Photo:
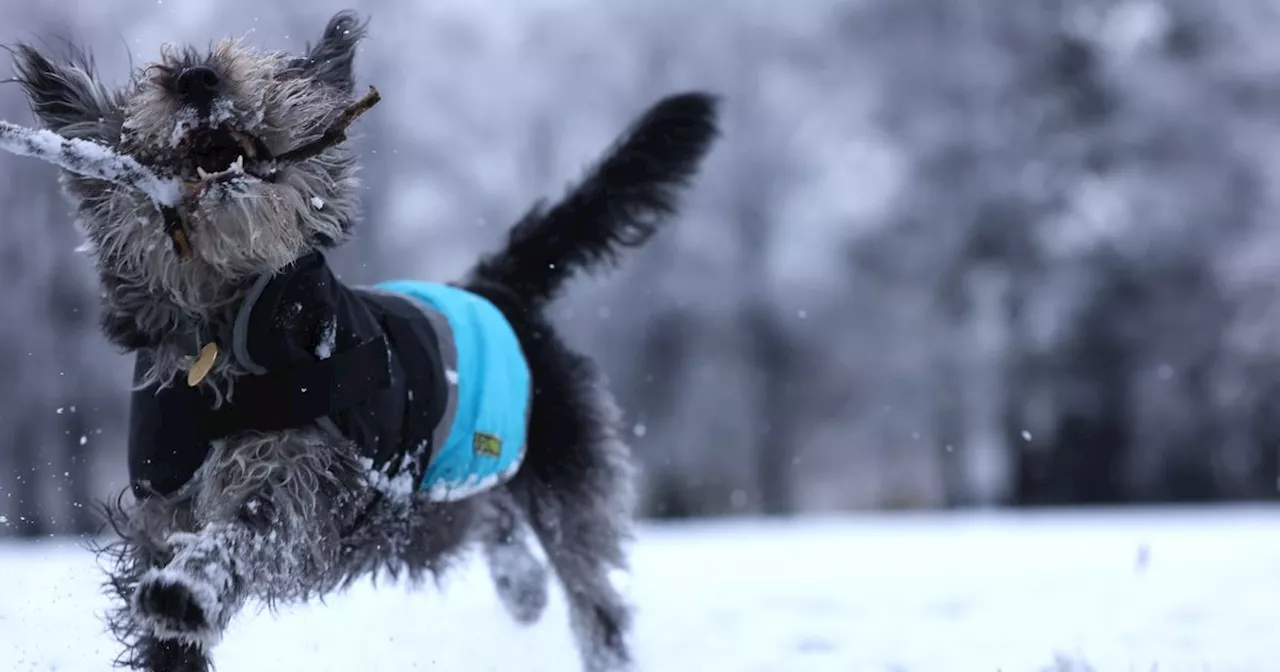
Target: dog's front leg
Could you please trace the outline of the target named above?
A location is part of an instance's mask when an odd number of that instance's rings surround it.
[[[200,474],[195,497],[196,531],[175,533],[166,540],[172,551],[169,562],[144,574],[131,601],[136,618],[158,637],[210,647],[221,638],[222,631],[250,597],[268,604],[299,602],[325,593],[341,580],[342,531],[351,500],[365,480],[352,447],[318,431],[295,431],[270,434],[254,434],[236,441],[217,443]]]
[[[153,635],[145,635],[135,645],[135,660],[132,664],[135,669],[140,669],[146,672],[209,672],[212,668],[208,656],[203,648],[197,645],[175,640],[162,639]]]
[[[116,661],[116,666],[147,672],[207,672],[212,669],[205,647],[186,641],[159,636],[149,624],[140,619],[134,606],[143,578],[172,562],[175,550],[165,539],[180,537],[182,531],[191,529],[193,522],[189,499],[182,498],[174,500],[157,497],[144,498],[128,504],[122,498],[106,506],[104,513],[119,538],[96,549],[99,561],[103,563],[108,573],[107,587],[118,601],[108,613],[107,625],[125,649]]]
[[[231,523],[213,523],[196,533],[175,533],[168,539],[173,558],[164,566],[153,568],[143,575],[133,596],[133,611],[144,628],[156,639],[167,644],[157,647],[159,656],[178,655],[189,649],[206,650],[217,642],[226,626],[245,601],[243,582],[238,575],[235,558],[238,550],[251,541],[249,532],[244,526]]]

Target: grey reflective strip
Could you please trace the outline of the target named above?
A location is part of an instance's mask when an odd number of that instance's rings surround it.
[[[454,336],[445,316],[440,312],[420,303],[419,306],[430,321],[437,338],[437,342],[446,379],[446,400],[440,421],[434,429],[432,438],[433,452],[428,458],[427,464],[441,450],[451,431],[456,417],[460,388],[460,382],[457,377],[458,355]]]
[[[255,375],[266,374],[268,370],[254,362],[249,355],[247,348],[248,328],[252,309],[267,284],[272,278],[273,274],[263,274],[256,280],[247,293],[238,311],[232,330],[232,353],[239,364],[246,370]]]
[[[424,313],[436,335],[438,350],[440,354],[443,372],[446,377],[446,399],[440,420],[432,431],[432,454],[427,456],[424,465],[428,464],[442,448],[452,429],[457,413],[459,393],[459,385],[451,383],[448,378],[457,376],[458,353],[455,340],[447,319],[442,313],[424,302],[414,297],[373,287],[363,286],[359,290],[380,295],[393,297],[408,301]]]

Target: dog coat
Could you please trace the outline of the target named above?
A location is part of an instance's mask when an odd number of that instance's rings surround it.
[[[244,431],[277,431],[315,424],[354,443],[379,471],[396,480],[405,475],[433,501],[454,501],[480,492],[511,478],[523,459],[531,388],[529,369],[513,329],[496,307],[481,297],[450,285],[410,281],[387,282],[370,288],[347,287],[333,275],[322,254],[315,251],[279,273],[257,279],[228,325],[211,326],[192,336],[193,347],[216,341],[220,357],[232,356],[250,374],[236,379],[228,399],[219,400],[211,389],[186,387],[185,382],[136,388],[132,396],[129,447],[130,482],[136,497],[173,494],[190,480],[208,456],[212,442]],[[150,363],[151,352],[142,349],[135,360],[135,381],[140,381]]]

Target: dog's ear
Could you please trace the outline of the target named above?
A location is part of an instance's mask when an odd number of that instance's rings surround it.
[[[297,62],[297,66],[305,76],[348,92],[352,90],[354,85],[353,62],[358,43],[367,33],[367,20],[362,21],[353,10],[345,10],[336,14],[329,20],[321,40],[313,47],[308,43],[306,56]]]
[[[66,61],[54,61],[29,45],[20,44],[11,49],[16,82],[21,86],[40,124],[48,129],[70,137],[89,137],[94,136],[104,120],[117,116],[117,107],[111,94],[96,78],[92,60],[86,52],[76,50]]]

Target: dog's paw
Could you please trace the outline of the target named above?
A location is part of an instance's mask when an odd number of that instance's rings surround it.
[[[213,587],[193,580],[188,576],[165,569],[154,569],[145,574],[137,585],[132,602],[132,609],[138,622],[159,638],[177,640],[210,646],[216,641],[218,634],[217,628],[219,609],[217,594]]]
[[[524,543],[511,542],[489,545],[486,549],[491,576],[501,602],[508,613],[519,624],[528,625],[537,621],[545,610],[549,597],[549,579],[547,570]]]
[[[190,643],[171,640],[163,640],[153,637],[147,637],[137,644],[136,657],[130,664],[133,669],[152,671],[157,670],[167,672],[212,672],[213,669],[207,653],[202,647]]]

